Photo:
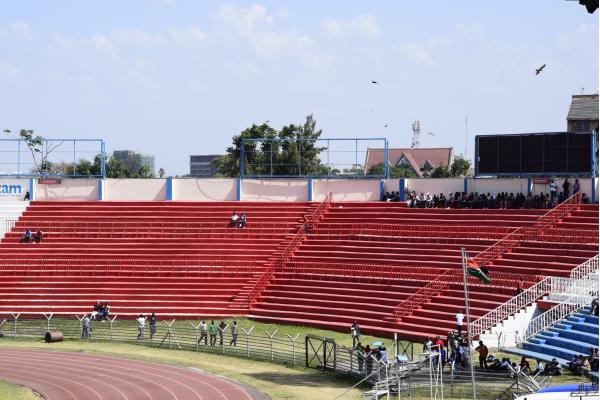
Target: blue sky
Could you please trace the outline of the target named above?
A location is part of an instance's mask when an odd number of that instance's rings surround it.
[[[251,124],[270,120],[273,127],[302,122],[307,114],[313,113],[325,137],[387,137],[392,147],[410,146],[412,120],[420,120],[423,131],[436,134],[422,137],[422,146],[454,146],[457,153],[465,152],[465,115],[469,121],[468,157],[472,157],[474,134],[558,131],[566,129],[566,116],[571,94],[598,91],[598,12],[591,16],[575,1],[549,0],[513,1],[353,1],[296,1],[232,2],[171,0],[87,1],[22,1],[6,3],[0,16],[0,129],[32,129],[46,137],[105,138],[109,151],[129,148],[156,155],[156,167],[163,167],[169,175],[188,173],[189,154],[223,153],[232,136]],[[545,63],[548,68],[535,78],[534,69]]]

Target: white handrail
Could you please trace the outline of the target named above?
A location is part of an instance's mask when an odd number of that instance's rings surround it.
[[[596,255],[572,270],[570,276],[571,278],[578,279],[583,279],[587,277],[593,273],[598,272],[599,266],[599,255]]]
[[[572,296],[530,321],[527,327],[523,340],[526,340],[531,337],[544,330],[550,326],[562,320],[572,313],[578,310],[584,306],[589,305],[594,298],[598,296],[598,283],[597,281],[590,287],[586,288],[585,293],[579,293]]]
[[[565,293],[572,296],[581,294],[588,290],[593,283],[586,282],[586,278],[593,272],[597,271],[598,267],[598,255],[597,255],[578,266],[574,269],[570,278],[548,277],[539,282],[481,317],[472,323],[471,328],[472,335],[476,336],[493,327],[507,318],[543,296],[550,293]]]

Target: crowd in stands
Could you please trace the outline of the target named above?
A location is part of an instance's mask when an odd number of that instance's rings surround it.
[[[407,193],[406,200],[409,207],[414,208],[461,208],[484,209],[546,209],[551,208],[567,199],[571,195],[580,192],[580,184],[577,178],[574,182],[571,193],[569,180],[567,178],[562,185],[563,190],[559,192],[557,183],[552,179],[550,185],[550,192],[547,193],[531,194],[501,192],[497,194],[472,192],[456,192],[446,195],[443,193],[438,194],[424,193],[418,194],[414,191]],[[383,197],[383,201],[392,202],[400,201],[400,192],[387,192]],[[582,195],[582,202],[587,203],[588,201],[585,192]]]
[[[20,241],[20,243],[41,243],[43,239],[43,233],[41,230],[37,230],[37,231],[34,235],[31,230],[27,229],[24,233]]]

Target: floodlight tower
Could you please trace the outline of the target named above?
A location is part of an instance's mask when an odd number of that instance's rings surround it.
[[[420,145],[420,136],[421,132],[420,127],[420,121],[414,121],[412,124],[412,131],[413,131],[411,148],[418,148]]]

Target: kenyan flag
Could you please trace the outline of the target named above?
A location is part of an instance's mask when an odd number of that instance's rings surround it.
[[[488,284],[492,281],[488,276],[489,272],[486,267],[480,267],[474,259],[470,258],[466,258],[466,263],[467,273],[472,276],[481,280],[483,283]]]

